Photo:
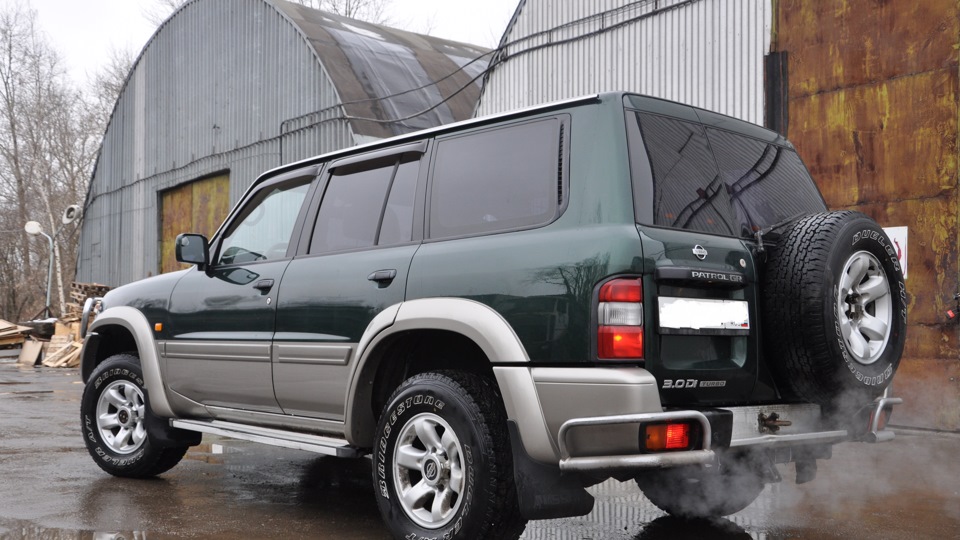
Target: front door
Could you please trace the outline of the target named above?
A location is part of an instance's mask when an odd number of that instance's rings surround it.
[[[249,194],[230,218],[222,236],[211,244],[211,265],[204,269],[193,269],[179,281],[171,296],[168,338],[163,348],[168,384],[173,391],[203,405],[272,412],[281,412],[272,391],[271,356],[279,283],[296,247],[290,243],[298,224],[303,218],[303,209],[316,167],[267,181]]]

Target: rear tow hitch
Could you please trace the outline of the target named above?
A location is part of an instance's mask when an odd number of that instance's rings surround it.
[[[779,431],[781,427],[787,427],[792,425],[792,421],[780,420],[778,413],[774,412],[768,415],[761,412],[758,415],[758,419],[759,431],[762,433],[770,433],[775,434]]]

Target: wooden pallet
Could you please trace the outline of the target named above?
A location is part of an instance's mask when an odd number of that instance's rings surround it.
[[[64,347],[49,355],[43,360],[42,364],[47,367],[78,367],[80,363],[80,356],[82,348],[82,343],[74,341]]]

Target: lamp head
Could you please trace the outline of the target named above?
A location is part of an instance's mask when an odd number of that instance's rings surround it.
[[[24,227],[25,232],[30,235],[34,236],[38,235],[42,232],[42,228],[39,222],[35,221],[28,221]]]

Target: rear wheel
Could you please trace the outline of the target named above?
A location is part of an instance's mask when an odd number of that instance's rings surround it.
[[[113,475],[123,477],[151,477],[165,472],[180,462],[187,450],[187,446],[162,446],[157,439],[157,435],[150,432],[151,420],[147,394],[138,357],[126,354],[119,354],[106,359],[93,371],[84,390],[81,402],[81,420],[85,443],[90,454],[100,468]]]
[[[404,382],[388,401],[378,425],[374,456],[373,480],[381,514],[396,538],[471,538],[516,539],[523,530],[525,522],[519,513],[505,416],[500,397],[491,381],[476,375],[452,372],[418,374]]]

